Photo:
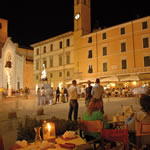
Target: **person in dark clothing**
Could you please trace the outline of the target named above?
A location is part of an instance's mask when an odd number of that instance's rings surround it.
[[[25,87],[25,99],[28,99],[28,95],[29,91],[27,87]]]
[[[59,103],[59,101],[60,91],[58,86],[57,88],[56,91],[56,104],[58,100]]]
[[[86,97],[85,102],[86,106],[88,106],[90,101],[92,97],[91,93],[92,89],[91,82],[92,81],[88,80],[88,87],[86,89]]]

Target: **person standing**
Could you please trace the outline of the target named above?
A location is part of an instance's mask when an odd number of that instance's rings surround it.
[[[42,87],[40,93],[41,91],[41,97],[42,105],[45,105],[46,103],[46,94],[45,89],[46,88]]]
[[[60,91],[58,86],[57,88],[56,91],[56,104],[58,100],[59,103],[59,101]]]
[[[85,101],[86,106],[88,106],[90,101],[92,97],[91,91],[92,91],[91,81],[89,79],[88,81],[88,86],[85,91],[86,92],[86,96]]]
[[[77,84],[76,80],[74,80],[73,79],[72,84],[69,88],[68,90],[70,101],[69,106],[69,110],[68,119],[71,120],[72,120],[72,114],[74,111],[74,120],[77,120],[78,116],[78,101],[77,100],[78,96],[76,84]]]
[[[64,90],[65,102],[68,102],[68,92],[67,88],[64,88]]]
[[[25,87],[25,99],[28,99],[28,92],[29,92],[27,87]]]
[[[53,89],[54,88],[50,87],[49,94],[49,105],[52,105],[53,101]]]
[[[37,97],[38,107],[41,103],[40,98],[41,95],[40,92],[40,88],[38,88],[37,91]]]
[[[98,100],[102,101],[102,105],[103,103],[103,99],[104,89],[102,85],[100,85],[100,81],[97,77],[96,82],[95,86],[92,88],[91,94],[93,98]],[[101,111],[104,115],[104,110],[103,105]]]

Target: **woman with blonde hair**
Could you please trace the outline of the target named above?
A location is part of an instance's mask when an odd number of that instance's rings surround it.
[[[87,111],[83,113],[82,118],[83,120],[87,120],[91,121],[100,120],[104,123],[104,128],[106,129],[110,128],[110,125],[105,118],[102,112],[101,112],[103,104],[104,103],[100,100],[95,99],[91,99],[91,100],[88,106]],[[99,133],[95,133],[91,132],[93,133],[89,132],[87,132],[86,131],[85,136],[87,140],[88,141],[94,138],[96,138],[100,137],[100,134]]]

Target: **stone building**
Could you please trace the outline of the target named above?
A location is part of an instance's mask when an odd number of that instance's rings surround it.
[[[48,73],[48,82],[49,82],[56,87],[61,84],[65,85],[66,84],[73,79],[77,79],[78,83],[83,83],[89,79],[94,81],[96,78],[100,78],[102,83],[105,84],[112,83],[119,84],[123,86],[135,86],[143,84],[150,84],[150,16],[148,16],[117,25],[107,28],[100,28],[96,30],[91,31],[91,0],[74,0],[74,31],[66,33],[34,44],[32,46],[34,49],[34,82],[36,86],[40,81],[40,75],[43,62],[47,67],[46,69]]]
[[[8,21],[4,19],[0,19],[0,88],[8,89],[12,91],[13,90],[17,90],[25,88],[26,86],[31,89],[34,88],[33,83],[33,52],[32,48],[27,48],[19,46],[18,44],[13,42],[10,37],[7,36],[8,30],[7,32],[8,26]]]

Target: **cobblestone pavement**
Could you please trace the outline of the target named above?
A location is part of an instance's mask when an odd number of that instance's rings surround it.
[[[0,134],[3,137],[5,150],[9,150],[9,147],[15,143],[17,135],[16,136],[16,132],[17,122],[22,119],[27,115],[32,116],[32,117],[36,116],[36,112],[38,108],[36,98],[35,96],[29,96],[29,100],[28,98],[27,100],[22,97],[18,97],[6,98],[5,100],[1,100],[0,103]],[[128,98],[112,97],[114,98],[104,98],[104,109],[105,113],[109,116],[109,120],[111,120],[113,115],[114,115],[119,112],[121,112],[121,109],[120,105],[122,104],[127,105],[133,105],[133,107],[136,111],[137,110],[140,108],[138,103],[138,99],[134,97]],[[57,103],[59,104],[52,105],[48,105],[44,106],[44,115],[40,117],[45,118],[50,118],[54,116],[61,118],[67,119],[68,115],[69,103]],[[80,99],[79,102],[79,116],[80,118],[82,114],[86,109],[84,99]],[[15,111],[17,114],[17,119],[8,119],[8,113],[12,111]]]

